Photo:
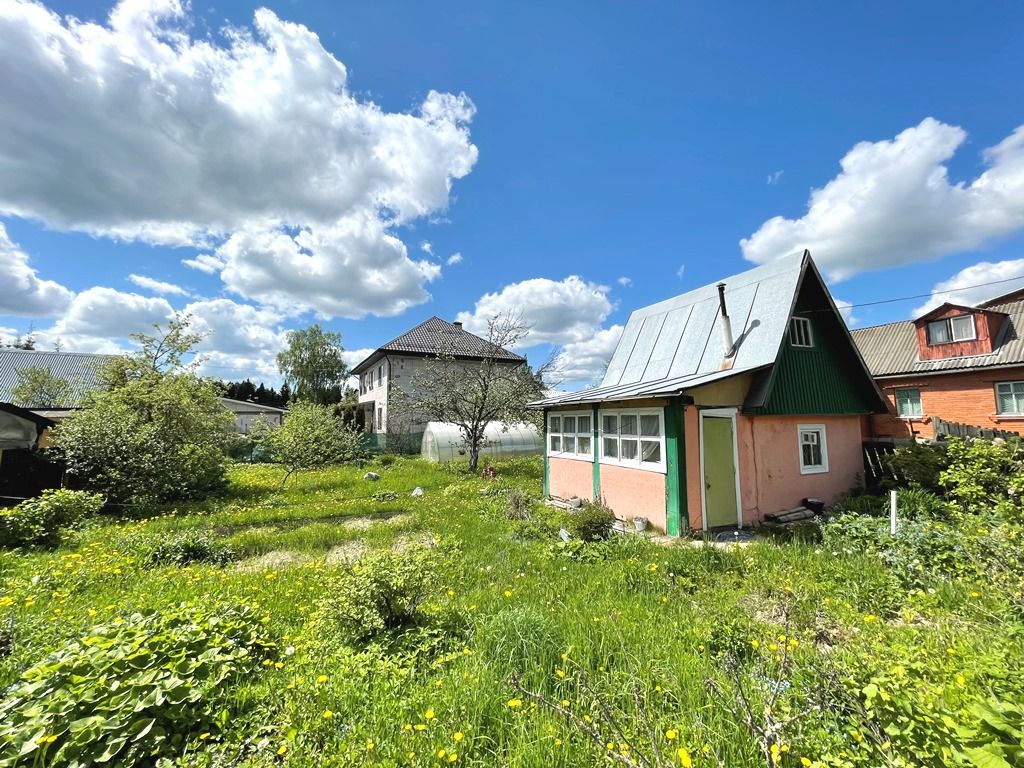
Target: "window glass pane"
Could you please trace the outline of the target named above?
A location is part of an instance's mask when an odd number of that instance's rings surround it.
[[[642,462],[660,463],[661,459],[660,441],[654,441],[642,440],[640,444],[641,452],[641,458]]]
[[[612,435],[617,433],[618,421],[617,416],[613,415],[602,415],[602,430],[605,434]]]
[[[550,436],[550,450],[553,452],[561,452],[561,439],[559,435],[554,434]]]
[[[610,458],[618,458],[618,442],[616,438],[609,438],[605,437],[603,441],[603,452],[605,457]]]
[[[620,434],[625,435],[637,435],[637,416],[634,414],[623,414],[620,418]]]
[[[591,438],[581,436],[577,438],[577,454],[588,455],[592,454],[591,442]]]
[[[973,316],[969,315],[955,317],[950,319],[953,340],[959,341],[962,340],[970,340],[975,338],[975,329]]]
[[[641,436],[660,437],[660,419],[658,415],[653,415],[641,415],[640,420],[640,432]]]
[[[816,467],[823,466],[822,455],[820,440],[820,434],[815,430],[808,430],[801,432],[801,458],[803,467]]]
[[[561,433],[561,416],[551,416],[549,422],[549,432],[554,433]]]
[[[564,434],[571,434],[575,433],[576,429],[576,418],[572,416],[564,416],[563,419],[563,428],[562,430]]]
[[[922,410],[920,394],[920,390],[908,388],[906,389],[896,389],[896,396],[897,412],[899,416],[905,417],[922,416]]]
[[[621,439],[621,458],[624,460],[631,460],[635,461],[637,458],[638,445],[636,439]]]
[[[576,432],[579,434],[589,434],[591,431],[591,416],[579,416],[577,419],[577,427]]]
[[[929,344],[935,344],[946,343],[951,342],[948,323],[944,320],[929,323],[927,329]]]
[[[563,435],[562,440],[562,451],[566,453],[575,453],[575,437],[568,435]]]
[[[805,318],[791,318],[789,333],[790,343],[795,346],[799,346],[808,347],[812,345],[810,326],[810,322]]]

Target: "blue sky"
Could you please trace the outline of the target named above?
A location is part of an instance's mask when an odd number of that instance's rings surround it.
[[[830,278],[836,299],[862,303],[1024,276],[1024,140],[1020,74],[1024,69],[1024,7],[1017,3],[892,3],[348,2],[194,3],[179,11],[174,0],[134,2],[113,21],[110,3],[52,2],[30,14],[20,0],[0,11],[0,132],[1,274],[15,287],[0,304],[0,336],[35,326],[44,348],[60,337],[65,349],[106,350],[124,345],[123,336],[174,309],[190,308],[206,331],[209,374],[271,378],[282,331],[320,319],[354,352],[379,345],[434,313],[478,328],[488,313],[516,307],[535,328],[525,350],[536,362],[559,350],[570,384],[595,376],[631,310],[807,246]],[[918,300],[853,308],[851,322],[860,326],[907,318],[929,302]],[[945,296],[974,301],[1024,284],[1023,280]],[[224,25],[251,31],[243,66]],[[64,17],[71,13],[108,37],[100,42]],[[254,33],[254,13],[261,6],[274,16]],[[37,41],[58,36],[56,60]],[[309,194],[301,176],[326,171]],[[204,254],[207,272],[182,263]],[[397,145],[398,160],[376,164]]]

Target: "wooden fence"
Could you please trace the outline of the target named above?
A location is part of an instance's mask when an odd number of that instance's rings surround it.
[[[992,439],[997,437],[1006,438],[1016,438],[1021,437],[1017,432],[982,427],[943,420],[938,417],[933,417],[933,427],[936,440],[942,437],[977,438]]]

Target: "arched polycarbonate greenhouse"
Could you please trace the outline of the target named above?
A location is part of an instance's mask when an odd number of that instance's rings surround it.
[[[541,453],[543,448],[542,437],[534,426],[527,424],[506,425],[496,422],[488,425],[485,431],[485,439],[480,456],[488,456],[496,459]],[[443,422],[428,422],[422,438],[421,457],[430,461],[443,462],[465,460],[467,456],[466,444],[457,425]]]

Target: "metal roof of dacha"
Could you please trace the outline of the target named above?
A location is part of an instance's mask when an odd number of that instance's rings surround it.
[[[108,355],[66,352],[24,350],[9,348],[0,348],[0,401],[12,401],[11,390],[17,385],[19,371],[32,367],[47,369],[54,375],[68,382],[71,402],[58,404],[53,407],[69,408],[74,406],[93,385],[98,367],[112,357]]]
[[[987,302],[980,306],[986,311],[1005,313],[1007,317],[993,342],[993,352],[987,354],[921,361],[918,355],[918,343],[914,321],[910,320],[854,330],[851,334],[873,376],[878,377],[937,373],[975,369],[1024,365],[1024,341],[1017,330],[1024,327],[1024,297],[1002,303]]]
[[[731,320],[735,349],[730,366],[725,366],[722,320],[716,282],[675,297],[634,311],[627,322],[600,387],[545,399],[534,405],[547,406],[672,395],[729,377],[762,369],[774,363],[784,338],[804,271],[812,263],[807,253],[787,256],[723,280],[728,314]]]

